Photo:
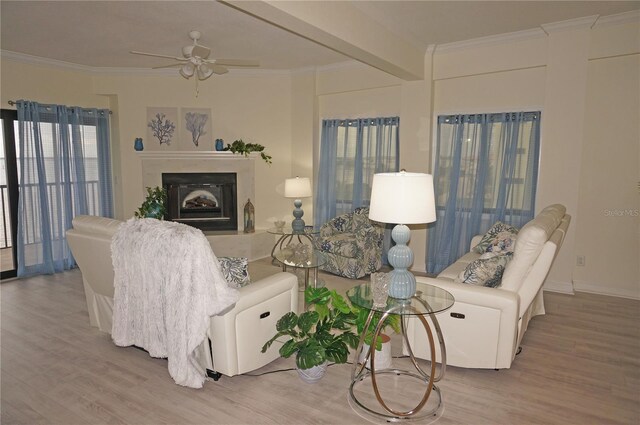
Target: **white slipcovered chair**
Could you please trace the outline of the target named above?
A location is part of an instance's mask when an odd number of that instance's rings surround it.
[[[264,366],[279,357],[278,350],[269,350],[265,353],[261,353],[261,348],[265,340],[265,336],[275,333],[275,324],[281,316],[290,311],[297,311],[298,303],[298,289],[296,277],[289,273],[280,272],[252,283],[239,289],[239,299],[234,306],[218,315],[211,317],[207,340],[196,350],[199,363],[208,370],[208,374],[216,379],[220,373],[229,376],[245,373]],[[104,332],[111,333],[113,309],[114,283],[114,274],[111,255],[111,239],[122,222],[114,219],[91,216],[76,216],[73,221],[73,229],[67,230],[67,240],[82,274],[90,324]]]

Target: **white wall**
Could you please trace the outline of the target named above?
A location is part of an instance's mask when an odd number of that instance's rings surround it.
[[[51,66],[28,64],[8,59],[3,57],[0,63],[0,99],[3,109],[16,109],[6,103],[10,100],[14,101],[22,99],[34,101],[45,104],[61,104],[71,106],[79,106],[87,108],[107,108],[110,100],[104,96],[99,96],[93,92],[93,80],[91,75],[85,72],[75,71]]]
[[[578,196],[578,209],[585,213],[580,216],[576,238],[576,255],[585,256],[585,267],[576,267],[574,277],[575,289],[579,290],[640,298],[640,269],[639,252],[640,228],[639,224],[640,204],[637,184],[639,180],[640,160],[639,142],[640,136],[638,120],[640,116],[640,54],[593,60],[589,62],[584,146],[581,157],[582,166]]]
[[[434,55],[434,114],[531,110],[542,110],[541,158],[536,203],[537,210],[556,202],[564,204],[573,218],[568,234],[547,281],[547,288],[570,292],[574,282],[576,289],[640,298],[638,231],[638,199],[636,186],[638,179],[638,119],[639,115],[638,56],[640,49],[639,25],[636,13],[629,18],[602,18],[591,28],[592,22],[569,22],[545,27],[546,33],[533,31],[525,37],[506,37],[502,43],[493,38],[491,42],[465,45],[457,49],[446,49]],[[606,208],[633,211],[627,216],[615,218],[604,216]],[[576,267],[576,255],[586,255],[586,267]],[[605,168],[607,172],[593,172]]]
[[[112,100],[111,108],[117,113],[119,138],[121,142],[119,160],[121,171],[115,178],[115,194],[121,198],[123,207],[119,212],[121,218],[131,217],[142,201],[144,194],[140,158],[133,149],[133,140],[137,137],[146,138],[146,119],[147,107],[191,107],[211,109],[213,130],[213,139],[222,138],[227,144],[237,139],[261,144],[266,147],[265,151],[273,157],[273,164],[269,165],[260,159],[256,159],[255,199],[251,199],[256,208],[256,228],[269,228],[268,218],[285,214],[285,200],[275,192],[276,186],[289,175],[291,160],[291,140],[290,83],[288,74],[272,74],[257,76],[253,74],[230,75],[214,76],[200,83],[199,96],[195,98],[195,82],[176,75],[152,76],[148,75],[106,76],[94,76],[94,90],[98,93],[109,95]]]

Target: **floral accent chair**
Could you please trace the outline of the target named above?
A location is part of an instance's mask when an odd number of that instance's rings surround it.
[[[382,251],[385,226],[375,221],[370,221],[368,217],[369,207],[357,208],[354,212],[341,215],[330,220],[321,227],[319,235],[314,240],[315,248],[325,254],[327,261],[320,269],[347,278],[356,279],[377,271],[382,267]]]

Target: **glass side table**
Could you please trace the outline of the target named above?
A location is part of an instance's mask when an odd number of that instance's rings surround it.
[[[435,315],[450,308],[455,302],[454,296],[447,291],[432,285],[418,282],[416,293],[412,298],[405,300],[389,297],[385,306],[376,306],[373,302],[373,292],[369,282],[351,288],[346,294],[353,304],[370,311],[364,329],[368,329],[374,318],[376,312],[381,313],[379,320],[375,324],[375,331],[372,340],[376,340],[382,330],[384,322],[388,316],[393,314],[401,316],[401,335],[413,366],[417,372],[395,369],[375,370],[375,345],[371,344],[365,358],[360,364],[358,360],[362,351],[366,332],[361,335],[358,346],[354,354],[349,393],[350,404],[355,410],[376,421],[384,420],[388,422],[402,422],[423,420],[429,416],[435,416],[442,407],[442,397],[439,389],[434,384],[443,378],[446,366],[446,348],[440,327]],[[405,411],[391,408],[381,395],[376,375],[390,375],[419,381],[425,385],[425,391],[421,400],[414,408]],[[427,373],[418,365],[407,337],[405,321],[412,317],[420,321],[426,331],[430,348],[431,366]],[[370,380],[378,406],[360,401],[356,395],[355,388]],[[441,364],[440,373],[436,377],[436,348],[433,330],[436,334],[441,355]],[[427,410],[423,410],[430,397],[436,397],[435,406]],[[428,322],[426,316],[430,319],[434,330]],[[370,370],[365,369],[367,364],[371,366]]]
[[[314,236],[320,233],[320,229],[312,226],[306,226],[303,232],[296,232],[290,227],[276,227],[268,229],[267,232],[275,235],[279,235],[279,238],[275,244],[271,252],[271,256],[276,259],[275,252],[277,249],[281,250],[291,243],[293,241],[297,239],[298,243],[302,244],[305,238],[312,246]]]
[[[311,246],[303,244],[293,244],[281,249],[274,254],[274,258],[281,263],[283,271],[287,271],[287,267],[299,268],[304,269],[305,289],[308,287],[310,270],[314,270],[313,283],[313,287],[318,288],[318,268],[326,263],[326,256],[321,252],[316,250]],[[306,310],[306,302],[305,307]]]

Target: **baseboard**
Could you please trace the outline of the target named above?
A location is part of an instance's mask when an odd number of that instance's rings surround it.
[[[640,298],[640,291],[635,292],[631,290],[616,288],[605,286],[591,282],[580,280],[574,280],[574,285],[575,291],[579,292],[583,292],[617,297],[639,300]]]
[[[574,295],[574,285],[570,282],[566,282],[547,280],[542,288],[546,291],[556,292],[561,293]]]

